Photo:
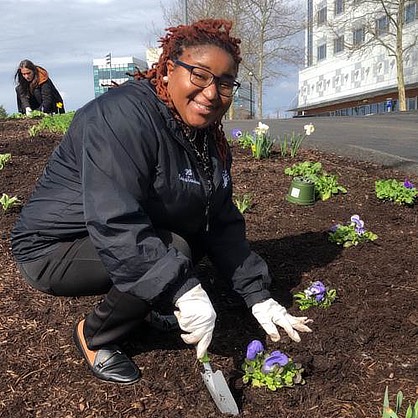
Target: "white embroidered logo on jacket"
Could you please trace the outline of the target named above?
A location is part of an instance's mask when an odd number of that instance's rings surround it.
[[[230,182],[231,181],[230,176],[227,170],[223,170],[222,173],[222,178],[223,182],[222,186],[224,189],[228,187],[228,185]]]
[[[185,168],[182,173],[179,173],[179,179],[184,182],[189,183],[200,184],[200,182],[196,180],[192,169],[190,168]]]

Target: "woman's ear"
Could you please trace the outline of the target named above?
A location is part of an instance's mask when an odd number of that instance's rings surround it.
[[[169,59],[166,64],[167,74],[168,78],[171,75],[174,70],[175,66],[173,61]]]

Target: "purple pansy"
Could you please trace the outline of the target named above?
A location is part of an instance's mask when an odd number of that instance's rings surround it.
[[[242,131],[240,129],[236,128],[234,128],[231,132],[232,138],[237,139],[241,137],[242,135]]]
[[[279,351],[273,351],[264,361],[262,368],[262,373],[267,374],[273,370],[276,365],[283,366],[285,366],[289,361],[289,360],[288,356],[283,353]]]
[[[340,224],[334,224],[334,225],[330,227],[329,231],[333,233],[337,231],[340,226]]]
[[[406,178],[403,184],[405,188],[410,189],[414,188],[415,187],[413,183],[411,182]]]
[[[364,225],[364,221],[361,220],[359,216],[360,215],[353,215],[351,218],[351,223],[354,224],[355,228],[355,232],[359,235],[365,234],[363,233],[365,232]]]
[[[264,348],[262,343],[258,340],[253,340],[253,341],[249,343],[247,347],[247,351],[246,358],[249,360],[254,360],[258,354],[264,351]]]
[[[320,281],[314,281],[304,292],[307,297],[315,296],[316,301],[319,302],[323,300],[325,296],[326,292],[326,288],[324,284]]]

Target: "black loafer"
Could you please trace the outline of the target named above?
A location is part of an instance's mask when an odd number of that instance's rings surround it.
[[[131,384],[137,382],[140,378],[140,372],[137,366],[115,345],[111,345],[105,346],[97,350],[89,350],[86,343],[83,333],[84,319],[78,323],[74,329],[73,336],[74,341],[78,349],[83,356],[89,368],[96,377],[102,380],[115,383],[124,384]]]

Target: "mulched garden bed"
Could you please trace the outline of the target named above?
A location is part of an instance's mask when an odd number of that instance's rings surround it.
[[[200,267],[203,284],[212,298],[218,314],[218,321],[211,347],[212,367],[223,371],[240,409],[240,417],[259,418],[295,417],[318,418],[381,418],[384,389],[388,386],[392,406],[397,391],[402,390],[407,401],[416,402],[418,391],[418,311],[417,307],[418,245],[418,209],[377,200],[374,191],[374,180],[385,178],[405,179],[403,173],[387,169],[374,163],[354,161],[337,155],[302,149],[295,159],[283,158],[276,151],[270,159],[255,161],[246,150],[233,145],[235,194],[252,193],[254,206],[245,214],[249,239],[254,249],[268,261],[273,279],[273,295],[295,315],[307,315],[313,319],[313,334],[302,334],[302,342],[294,343],[283,332],[279,344],[269,341],[238,297],[218,282],[210,264],[204,261]],[[125,387],[104,383],[92,377],[72,342],[71,334],[74,323],[91,309],[100,297],[58,298],[42,294],[29,287],[22,279],[11,256],[9,234],[21,208],[17,207],[6,213],[0,210],[0,344],[2,355],[0,390],[0,417],[39,418],[101,417],[198,418],[221,417],[202,381],[200,364],[195,360],[195,351],[184,344],[176,332],[162,334],[145,325],[133,336],[126,348],[142,371],[142,378],[136,385]],[[30,137],[27,129],[37,121],[3,120],[0,124],[0,153],[12,153],[12,159],[0,173],[0,192],[26,201],[52,150],[60,140],[60,136],[51,134]],[[247,344],[254,339],[260,339],[270,350],[279,349],[304,365],[306,385],[273,391],[243,385],[240,365],[244,358]],[[285,200],[291,180],[284,172],[284,168],[305,160],[321,162],[325,170],[338,175],[340,183],[349,191],[308,207],[293,204]],[[359,214],[369,229],[380,237],[375,242],[344,249],[327,241],[327,230],[335,223],[346,223],[353,214]],[[302,313],[292,301],[292,294],[303,289],[313,280],[320,280],[337,291],[338,299],[328,310],[313,308]]]

